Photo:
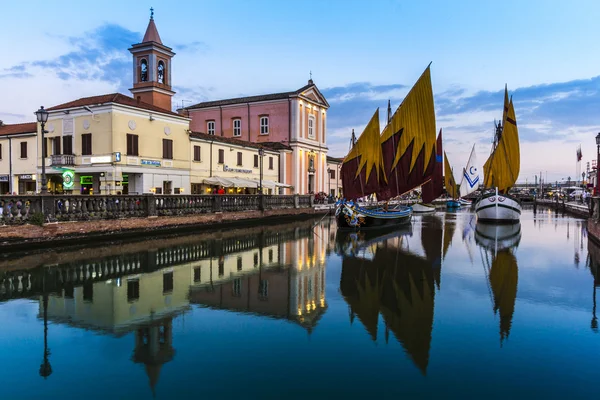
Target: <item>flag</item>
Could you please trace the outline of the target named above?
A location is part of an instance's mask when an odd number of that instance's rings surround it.
[[[581,162],[582,157],[582,153],[581,146],[579,146],[576,153],[578,163],[580,160]]]

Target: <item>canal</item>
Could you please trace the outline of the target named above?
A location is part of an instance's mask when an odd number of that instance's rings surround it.
[[[0,256],[0,380],[3,399],[75,398],[104,399],[185,398],[362,398],[402,396],[408,398],[587,398],[597,396],[600,379],[600,337],[596,313],[596,292],[600,290],[600,247],[588,241],[584,220],[542,210],[525,210],[519,225],[498,227],[477,224],[473,212],[463,211],[415,217],[409,229],[347,234],[337,232],[334,220],[324,219],[187,236],[175,236],[86,248],[70,247],[46,252]]]

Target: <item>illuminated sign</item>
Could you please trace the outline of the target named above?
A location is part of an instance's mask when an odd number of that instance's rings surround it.
[[[121,160],[121,154],[120,152],[116,152],[115,155],[115,160],[116,162],[120,162]]]
[[[18,178],[21,180],[32,180],[34,179],[34,175],[30,174],[23,174],[18,176]]]
[[[9,175],[0,175],[0,182],[8,182],[9,180]]]
[[[150,160],[146,160],[142,159],[141,162],[142,165],[147,165],[160,167],[161,166],[161,162],[160,161]]]
[[[91,176],[80,176],[80,184],[83,185],[92,185],[93,183],[93,177]]]
[[[65,189],[69,189],[73,187],[74,185],[74,172],[69,170],[65,170],[62,175],[63,181],[63,186]]]
[[[249,174],[253,172],[252,170],[236,168],[230,168],[229,166],[225,165],[223,169],[226,172],[232,172],[243,173],[247,173]]]
[[[110,156],[101,156],[91,157],[90,159],[90,163],[94,164],[97,163],[111,163],[112,161],[112,156],[108,155]]]

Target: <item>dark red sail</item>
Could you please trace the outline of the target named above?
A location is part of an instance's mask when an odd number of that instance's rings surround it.
[[[425,203],[430,203],[442,195],[444,190],[443,169],[442,134],[442,130],[440,129],[437,140],[436,147],[436,155],[434,169],[431,179],[422,186],[422,201]]]

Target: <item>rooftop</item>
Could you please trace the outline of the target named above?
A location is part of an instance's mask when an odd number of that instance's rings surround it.
[[[114,103],[138,108],[146,110],[184,118],[183,116],[174,112],[143,102],[139,102],[134,98],[118,93],[110,93],[112,94],[107,94],[83,98],[48,108],[47,111],[53,111],[86,106],[92,106],[109,104]]]
[[[291,147],[283,143],[277,142],[266,142],[258,143],[250,142],[238,139],[214,135],[210,135],[202,132],[191,132],[190,137],[206,140],[230,144],[244,147],[257,148],[255,149],[264,148],[275,151],[280,150],[291,150]]]
[[[9,124],[0,126],[0,136],[10,135],[14,134],[37,133],[37,122],[27,122],[29,123],[13,124]]]

